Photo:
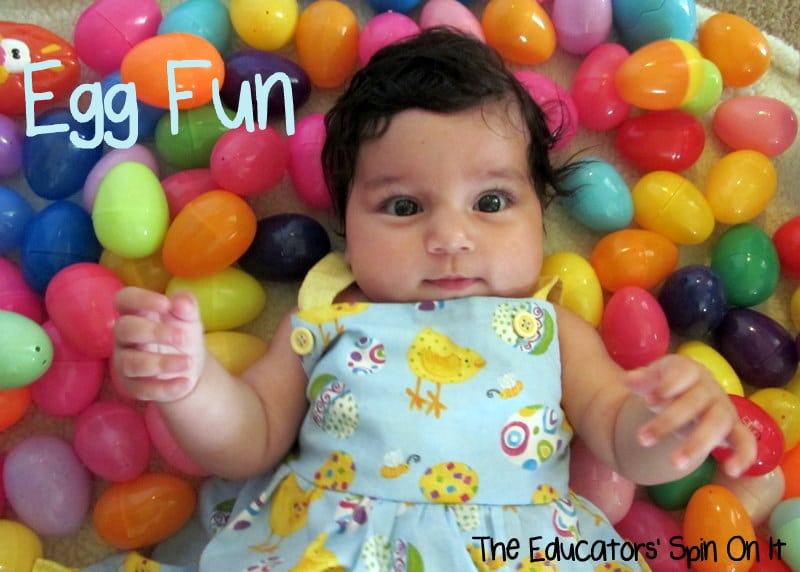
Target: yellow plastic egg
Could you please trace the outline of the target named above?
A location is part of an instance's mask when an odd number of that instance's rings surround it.
[[[710,370],[714,378],[722,387],[726,393],[740,396],[744,396],[743,386],[738,376],[732,367],[723,356],[710,346],[700,341],[692,340],[680,344],[676,349],[676,353],[687,357],[703,365]]]
[[[254,48],[269,51],[277,50],[290,42],[294,35],[298,19],[299,10],[297,0],[231,0],[229,10],[232,25],[238,36],[248,45]]]
[[[490,0],[484,9],[481,21],[487,43],[493,47],[507,60],[524,65],[533,65],[541,63],[549,59],[555,51],[556,43],[556,34],[554,25],[545,10],[536,0]]]
[[[215,331],[204,334],[207,348],[220,362],[227,371],[234,375],[238,375],[242,373],[259,358],[265,353],[267,345],[264,340],[254,335],[242,332],[232,331]]]
[[[800,330],[800,286],[794,292],[791,298],[790,307],[791,320],[795,330]]]
[[[778,425],[783,433],[785,446],[783,450],[789,450],[800,442],[800,397],[786,389],[775,387],[771,387],[758,390],[749,395],[749,399],[766,411]]]
[[[596,327],[600,324],[603,310],[603,292],[598,278],[591,264],[582,256],[573,252],[563,251],[554,253],[544,259],[541,273],[543,277],[557,276],[560,280],[560,288],[556,295],[556,302],[566,307],[585,319]]]
[[[17,572],[15,571],[25,572],[32,570],[35,561],[43,556],[43,545],[38,536],[28,527],[18,522],[9,520],[0,520],[0,571]]]
[[[111,270],[126,286],[134,286],[158,292],[164,292],[171,276],[165,268],[162,259],[160,251],[143,258],[125,258],[118,255],[109,250],[104,250],[99,260],[100,264]]]
[[[705,195],[717,221],[726,224],[738,224],[753,219],[765,209],[777,190],[777,172],[771,160],[761,152],[747,149],[732,152],[722,157],[711,167],[706,180]]]

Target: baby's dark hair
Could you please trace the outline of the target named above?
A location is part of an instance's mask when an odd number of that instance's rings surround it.
[[[442,113],[457,112],[492,102],[505,100],[517,105],[529,134],[529,165],[532,184],[544,206],[556,195],[562,194],[559,183],[562,171],[551,164],[548,152],[557,140],[559,132],[551,133],[546,126],[544,113],[494,49],[473,37],[450,28],[438,27],[425,30],[411,37],[387,46],[376,52],[365,66],[355,73],[349,85],[325,117],[327,136],[322,152],[322,166],[335,211],[342,225],[349,193],[354,177],[359,150],[362,144],[385,133],[394,115],[411,108]]]

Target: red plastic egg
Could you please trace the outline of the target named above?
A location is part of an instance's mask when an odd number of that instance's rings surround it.
[[[800,214],[784,222],[773,234],[772,240],[779,259],[781,272],[786,276],[793,279],[800,279]]]
[[[259,195],[275,187],[284,177],[287,171],[288,155],[287,142],[279,132],[270,127],[249,131],[243,127],[238,127],[223,134],[214,145],[210,159],[210,169],[212,177],[223,189],[245,197]]]
[[[628,118],[619,125],[615,141],[619,154],[640,170],[645,172],[663,170],[678,172],[684,171],[693,165],[701,155],[705,145],[705,134],[704,127],[697,118],[686,112],[678,110],[663,110],[647,112]]]
[[[666,317],[656,298],[644,289],[634,286],[620,288],[614,293],[606,304],[600,327],[601,336],[610,356],[621,366],[627,370],[643,366],[666,354],[669,348],[670,332]]]

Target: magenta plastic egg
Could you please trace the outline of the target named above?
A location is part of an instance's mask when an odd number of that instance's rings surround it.
[[[106,75],[119,69],[122,59],[132,47],[143,40],[155,36],[162,19],[161,8],[156,0],[144,0],[137,2],[126,0],[96,0],[83,11],[75,24],[74,35],[74,43],[77,54],[84,63],[101,75]]]
[[[359,62],[363,65],[367,63],[375,52],[384,47],[399,40],[415,35],[420,29],[419,25],[411,18],[404,14],[389,11],[378,14],[373,17],[365,24],[360,33],[358,46]]]
[[[570,472],[569,476],[570,488],[578,494],[591,501],[602,511],[613,525],[622,519],[630,509],[636,488],[636,484],[609,468],[606,464],[596,457],[582,440],[577,439],[572,442],[570,450]]]
[[[73,435],[73,444],[76,454],[91,472],[104,479],[114,482],[124,482],[138,477],[147,467],[150,456],[150,441],[143,415],[132,406],[121,402],[109,401],[98,401],[81,412],[76,419]]]
[[[17,125],[15,121],[8,116],[0,114],[0,178],[10,176],[16,173],[22,167],[22,150],[24,135],[23,131]]]
[[[633,500],[630,509],[623,519],[615,524],[615,528],[622,537],[630,541],[644,545],[648,543],[655,543],[657,539],[661,539],[662,545],[656,545],[654,550],[643,549],[642,555],[648,562],[654,572],[686,572],[686,568],[682,560],[670,557],[670,552],[663,543],[667,540],[681,535],[681,526],[677,519],[670,513],[645,500],[637,498]]]
[[[173,437],[155,402],[148,402],[144,411],[144,419],[149,437],[154,449],[168,464],[182,473],[191,476],[207,476],[209,473],[189,457]]]
[[[83,204],[87,211],[91,213],[98,188],[102,180],[113,166],[123,162],[135,162],[143,164],[158,176],[159,170],[158,163],[152,151],[148,148],[139,144],[135,144],[128,149],[111,149],[96,163],[87,176],[83,189]]]
[[[520,70],[513,73],[527,90],[530,95],[545,113],[547,126],[551,133],[558,133],[559,137],[552,150],[558,150],[567,146],[576,133],[578,125],[578,113],[570,93],[548,77],[529,70]]]
[[[589,52],[579,65],[572,80],[571,93],[577,111],[580,124],[587,129],[603,131],[617,127],[629,114],[631,105],[620,97],[617,91],[615,81],[617,70],[622,63],[630,54],[626,48],[617,43],[606,43],[598,46]]]
[[[162,180],[162,186],[168,203],[170,218],[174,219],[184,206],[205,192],[219,189],[219,185],[213,178],[209,168],[196,168],[176,172]]]
[[[114,296],[123,286],[122,281],[110,270],[96,263],[77,263],[64,268],[55,275],[48,286],[45,295],[45,305],[50,318],[69,343],[78,347],[89,356],[95,358],[106,358],[111,355],[113,348],[113,325],[118,315],[113,303]]]
[[[326,185],[321,163],[321,152],[325,142],[326,132],[324,121],[324,115],[320,113],[314,113],[306,116],[297,123],[295,132],[288,140],[288,171],[295,193],[305,204],[313,208],[324,210],[331,209],[332,201]],[[379,16],[385,16],[394,13],[386,12]]]
[[[670,332],[667,319],[656,298],[646,290],[635,286],[625,286],[614,292],[606,304],[600,327],[601,336],[612,359],[625,369],[632,369],[643,366],[666,354],[669,348]]]
[[[284,178],[287,169],[288,153],[285,140],[281,134],[271,127],[261,130],[247,131],[243,126],[228,131],[221,136],[214,145],[210,158],[210,169],[212,177],[223,189],[241,196],[255,196],[272,189]]]
[[[737,224],[751,220],[763,212],[777,191],[777,172],[771,160],[765,155],[755,150],[739,150],[727,154],[713,164],[707,175],[705,189],[705,194],[717,221],[727,224]]]
[[[0,256],[0,309],[21,314],[40,324],[44,321],[44,307],[42,297],[27,284],[20,269],[13,262]]]
[[[705,145],[705,134],[704,127],[698,119],[689,113],[678,110],[664,110],[647,112],[628,118],[619,125],[616,133],[615,146],[620,155],[640,170],[645,172],[661,170],[680,172],[692,167],[702,153]]]
[[[52,366],[45,373],[31,385],[31,397],[40,409],[49,415],[58,416],[70,416],[77,415],[97,398],[104,380],[107,367],[106,360],[87,356],[74,346],[69,344],[52,322],[48,321],[42,327],[51,339],[54,349]]]
[[[551,18],[556,31],[558,46],[565,51],[572,54],[581,55],[585,54],[597,46],[606,41],[612,27],[612,0],[556,0],[553,4]]]
[[[447,26],[455,28],[465,33],[470,34],[485,42],[484,34],[480,22],[469,8],[457,0],[428,0],[424,5],[420,13],[419,24],[422,29],[438,26]]]
[[[29,437],[16,444],[7,454],[3,468],[3,479],[8,502],[20,520],[39,534],[47,536],[67,536],[76,533],[80,528],[88,512],[90,501],[90,475],[78,459],[69,443],[57,436],[41,434]]]
[[[782,153],[791,146],[797,136],[798,126],[797,116],[792,108],[782,101],[772,97],[752,95],[739,95],[720,103],[714,114],[712,124],[713,131],[724,143],[733,149],[750,149],[758,151],[769,157],[773,157]]]

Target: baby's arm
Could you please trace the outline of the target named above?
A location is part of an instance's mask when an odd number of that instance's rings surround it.
[[[120,316],[114,327],[115,345],[112,365],[125,390],[137,399],[157,401],[174,437],[193,459],[212,473],[229,478],[242,478],[259,474],[279,462],[293,443],[307,406],[305,395],[305,376],[299,359],[289,346],[290,320],[288,315],[281,321],[271,339],[266,353],[238,378],[231,375],[206,349],[197,301],[189,293],[180,293],[170,297],[139,288],[124,288],[115,299]]]
[[[592,326],[568,310],[558,308],[562,368],[564,409],[576,431],[599,458],[616,471],[639,484],[653,484],[675,480],[689,473],[702,463],[714,447],[727,441],[734,451],[722,467],[730,476],[738,476],[755,461],[755,438],[740,420],[730,400],[708,370],[702,365],[682,356],[668,355],[640,369],[625,371],[610,358],[599,335]]]

